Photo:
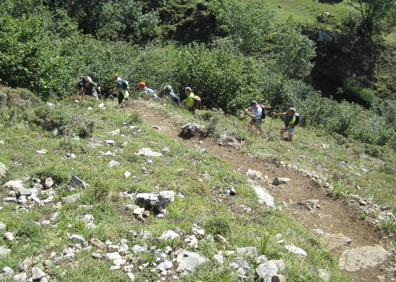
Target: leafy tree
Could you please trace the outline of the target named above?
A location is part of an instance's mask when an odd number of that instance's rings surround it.
[[[358,10],[361,16],[361,27],[368,35],[372,35],[376,33],[380,33],[388,29],[396,24],[396,1],[392,0],[356,0],[358,4]]]

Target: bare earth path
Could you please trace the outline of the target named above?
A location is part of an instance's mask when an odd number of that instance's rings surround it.
[[[259,184],[266,188],[275,198],[277,203],[283,203],[285,211],[294,217],[310,230],[319,229],[323,230],[324,234],[320,235],[321,240],[331,251],[335,255],[340,257],[340,261],[346,262],[343,268],[352,281],[396,281],[396,274],[392,266],[395,262],[395,256],[385,250],[388,242],[377,232],[365,222],[358,219],[357,215],[341,200],[336,200],[330,197],[326,191],[310,179],[290,169],[279,167],[272,163],[264,160],[257,160],[250,155],[230,147],[220,146],[216,140],[209,138],[200,141],[196,138],[185,140],[178,137],[179,130],[183,122],[167,114],[162,114],[154,106],[142,101],[132,101],[127,110],[136,111],[146,123],[156,127],[160,133],[190,147],[206,148],[208,153],[226,162],[237,171],[244,174],[249,169],[259,171],[264,175],[268,176],[268,180],[264,180]],[[272,180],[276,177],[287,177],[292,179],[289,183],[279,186],[272,185]],[[313,199],[318,200],[319,207],[315,207],[311,210],[298,203]],[[365,263],[364,259],[370,259],[373,261]],[[355,269],[356,262],[360,269]],[[376,247],[374,248],[360,248],[362,247]]]

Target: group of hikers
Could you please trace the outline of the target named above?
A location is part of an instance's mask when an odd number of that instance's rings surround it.
[[[253,100],[248,108],[245,109],[244,114],[248,115],[251,119],[249,123],[249,132],[254,126],[258,133],[263,134],[261,126],[263,121],[268,114],[272,114],[275,116],[284,116],[284,127],[281,129],[280,134],[281,139],[291,142],[295,133],[296,127],[300,121],[300,116],[294,107],[290,107],[286,112],[273,112],[264,105]],[[200,107],[201,102],[201,98],[193,93],[191,87],[184,87],[185,98],[182,102],[179,96],[175,93],[171,85],[165,85],[163,89],[157,93],[156,91],[148,87],[147,82],[141,81],[135,85],[141,92],[145,96],[151,98],[167,98],[177,105],[184,105],[187,109],[193,113]],[[91,96],[99,99],[100,86],[92,80],[91,76],[82,76],[77,84],[77,95],[82,99],[86,96]],[[112,79],[114,83],[114,93],[118,99],[118,106],[121,108],[126,106],[126,102],[130,96],[129,89],[130,91],[129,82],[116,74],[112,74]],[[286,138],[284,135],[287,134]]]

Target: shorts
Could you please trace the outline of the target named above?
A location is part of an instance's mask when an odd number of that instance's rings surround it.
[[[292,127],[287,130],[288,135],[293,136],[294,135],[296,130],[295,127]]]
[[[124,101],[122,100],[127,100],[129,96],[129,94],[128,90],[123,89],[119,89],[118,98],[118,103],[120,104]]]
[[[258,119],[252,118],[250,122],[252,125],[255,124],[261,125],[262,123],[262,119]]]

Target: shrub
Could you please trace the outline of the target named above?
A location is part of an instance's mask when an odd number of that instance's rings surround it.
[[[362,87],[358,81],[351,79],[347,79],[344,84],[343,89],[342,87],[343,97],[348,100],[356,102],[368,108],[369,108],[374,105],[377,101],[377,96],[375,91],[371,89],[363,87]]]
[[[219,234],[225,236],[231,231],[230,225],[229,224],[227,220],[223,218],[216,218],[218,217],[209,219],[205,225],[205,228],[209,233],[214,234]]]

